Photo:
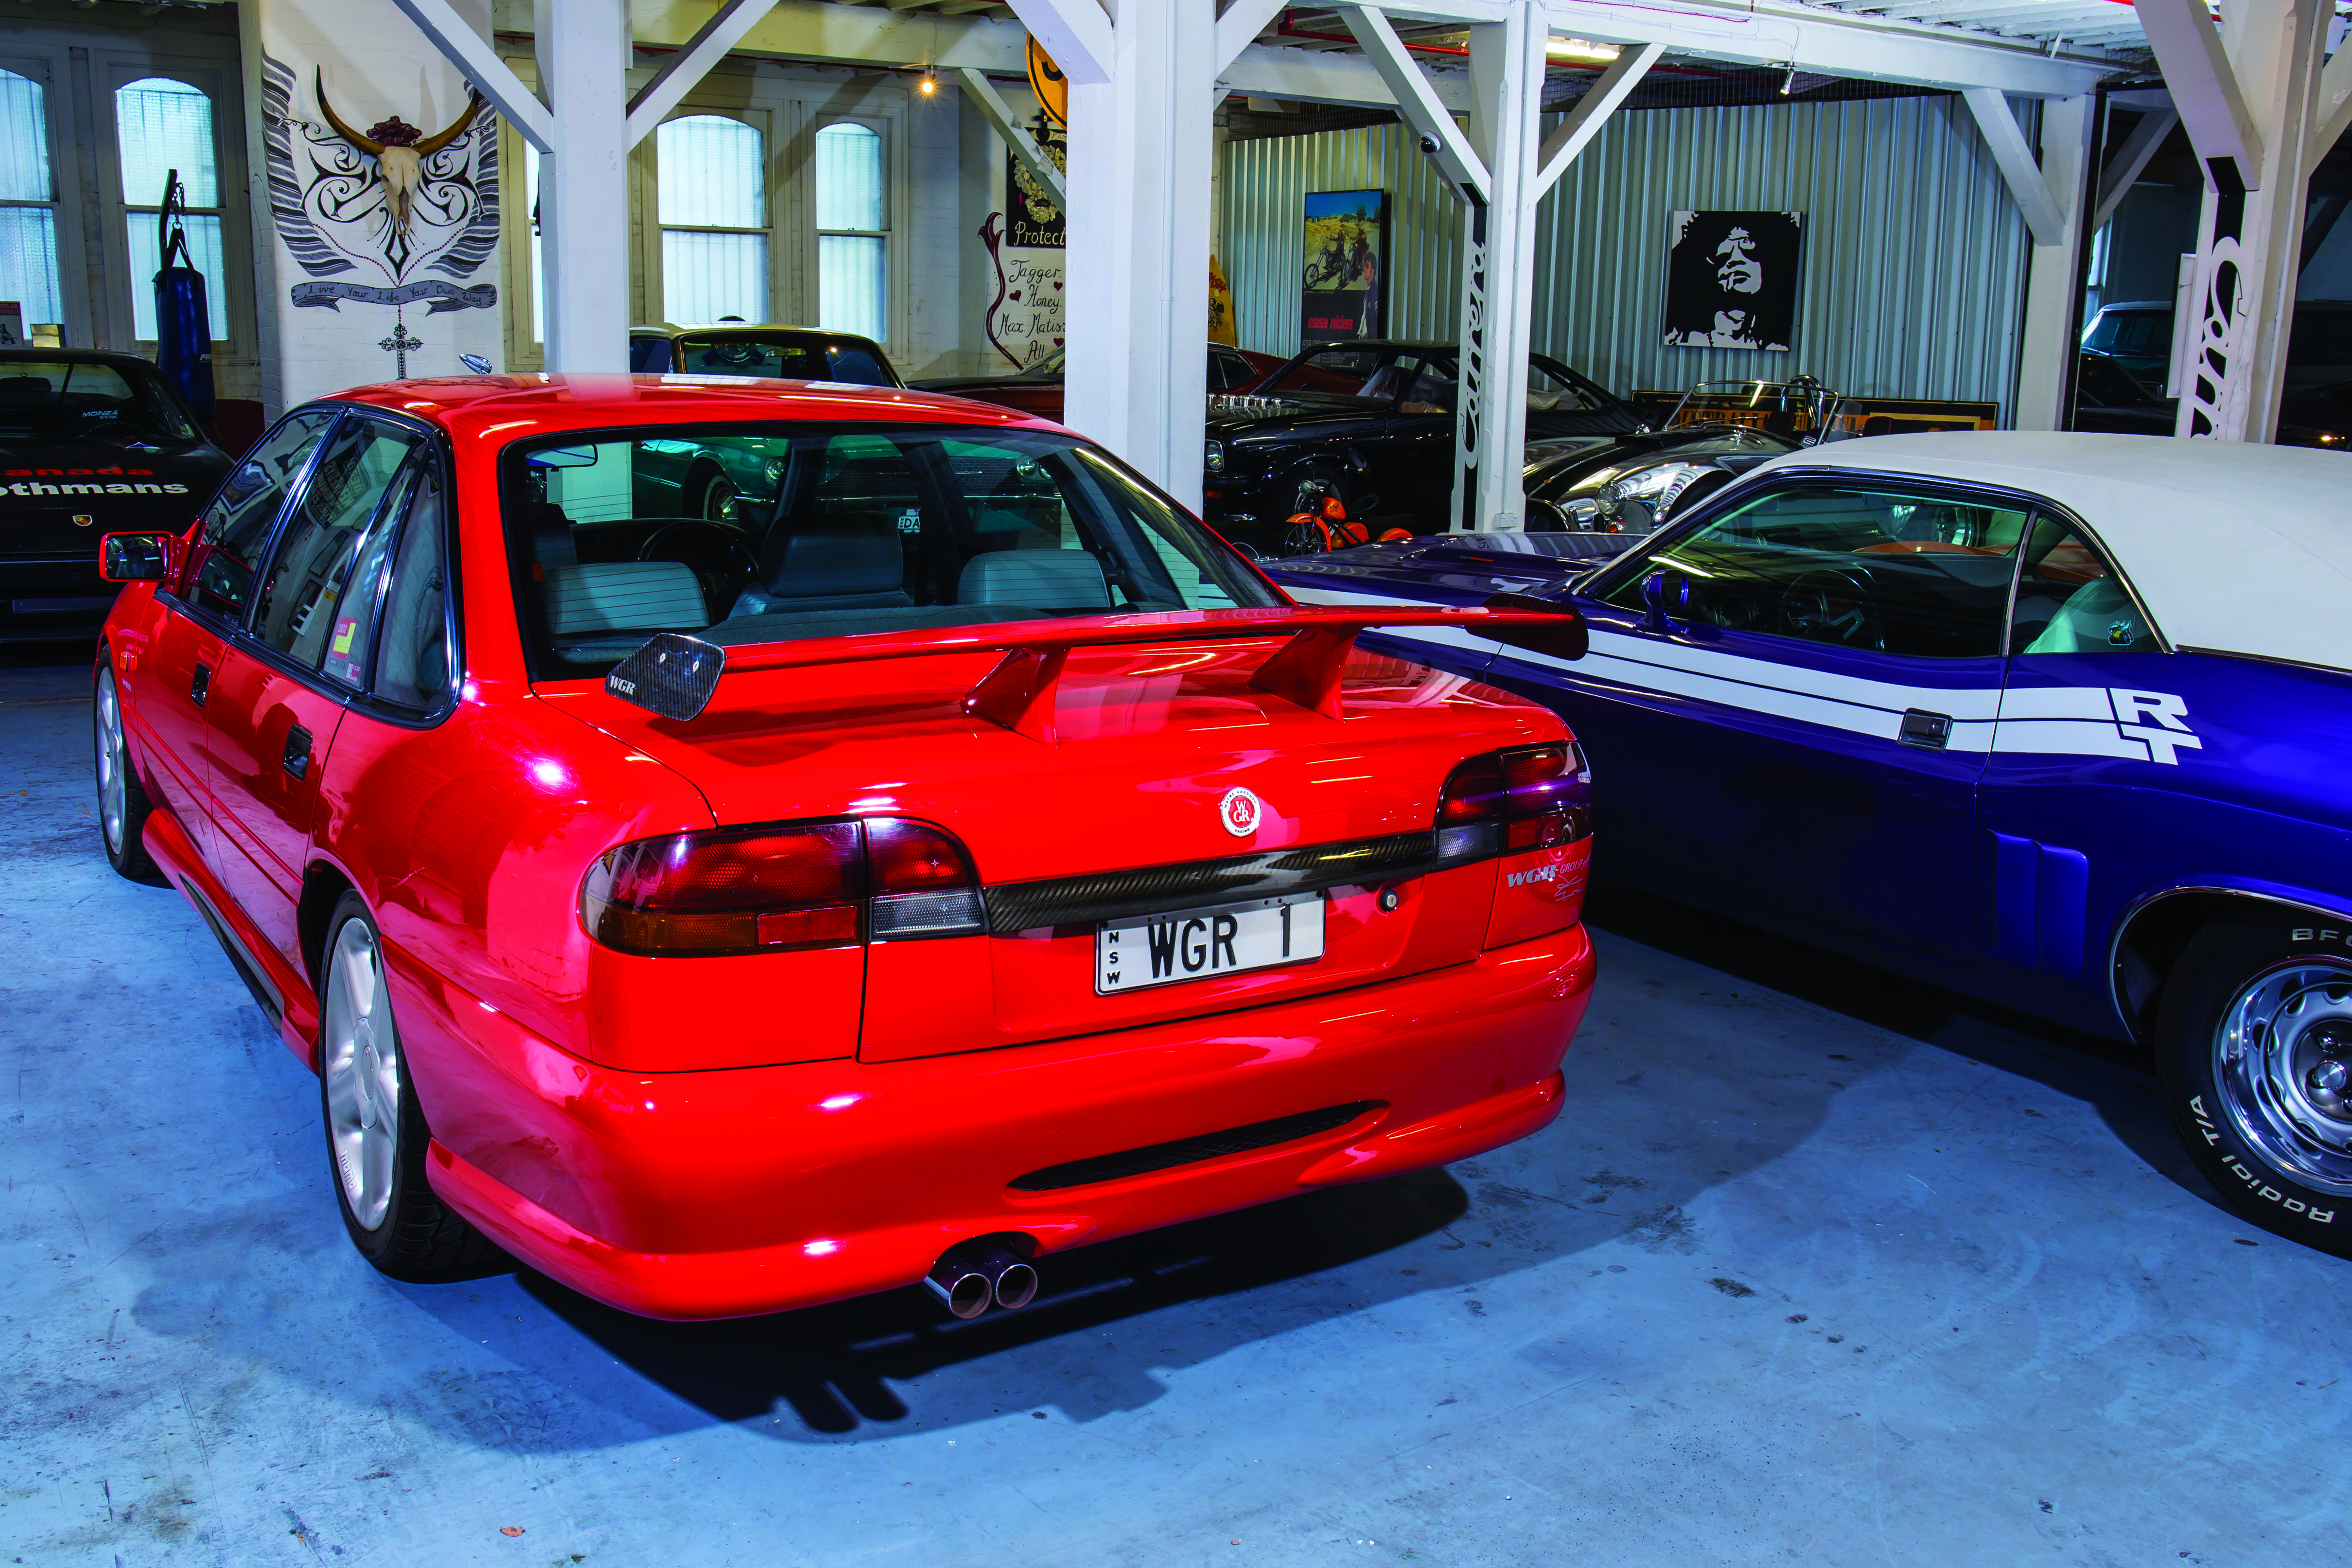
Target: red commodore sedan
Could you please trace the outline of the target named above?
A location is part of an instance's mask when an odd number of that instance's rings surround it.
[[[93,676],[104,847],[124,874],[168,880],[194,904],[294,1053],[319,1073],[332,1185],[354,1244],[387,1275],[430,1279],[504,1250],[584,1293],[635,1312],[680,1320],[765,1312],[927,1281],[960,1316],[1026,1300],[1041,1258],[1086,1242],[1472,1155],[1540,1129],[1560,1108],[1562,1055],[1587,1004],[1594,963],[1580,916],[1589,845],[1583,761],[1552,712],[1499,691],[1352,647],[1365,625],[1426,625],[1569,650],[1581,625],[1539,606],[1362,612],[1298,607],[1202,525],[1095,446],[1014,413],[915,392],[679,377],[431,380],[365,388],[295,410],[266,436],[186,535],[111,535],[104,564],[123,582]],[[774,504],[735,522],[680,515],[672,474],[695,452],[728,448],[773,479]]]

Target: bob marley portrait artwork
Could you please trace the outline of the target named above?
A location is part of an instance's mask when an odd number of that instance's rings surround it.
[[[1802,214],[1790,212],[1674,211],[1665,295],[1664,342],[1671,346],[1788,351],[1793,340],[1799,287]]]

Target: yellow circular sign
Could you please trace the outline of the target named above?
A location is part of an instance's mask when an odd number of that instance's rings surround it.
[[[1067,126],[1068,82],[1050,57],[1033,37],[1027,43],[1027,62],[1030,83],[1043,110],[1056,124]]]

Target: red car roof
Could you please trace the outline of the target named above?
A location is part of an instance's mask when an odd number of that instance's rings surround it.
[[[705,423],[713,419],[907,422],[1049,427],[1047,422],[1003,407],[945,395],[889,388],[771,379],[665,374],[527,374],[418,379],[373,384],[333,394],[335,399],[393,408],[444,427],[456,438],[509,441],[532,433],[627,426]]]

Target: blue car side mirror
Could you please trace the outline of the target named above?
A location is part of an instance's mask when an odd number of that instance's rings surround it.
[[[1670,582],[1668,574],[1663,571],[1649,573],[1643,580],[1641,590],[1647,612],[1640,624],[1643,630],[1660,635],[1688,629],[1692,587],[1691,580],[1685,575]],[[1681,614],[1685,625],[1677,627],[1669,612]]]

